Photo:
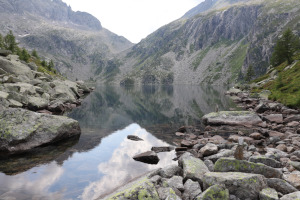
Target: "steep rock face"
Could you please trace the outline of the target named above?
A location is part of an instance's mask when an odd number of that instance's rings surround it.
[[[113,55],[126,49],[133,45],[126,39],[111,32],[102,27],[98,19],[87,13],[81,12],[75,12],[60,0],[18,0],[14,1],[0,0],[0,25],[1,29],[0,34],[5,35],[11,29],[22,47],[23,46],[30,50],[36,49],[39,55],[43,57],[47,60],[53,60],[58,71],[72,80],[79,79],[87,80],[99,76],[108,78],[118,71],[116,67],[119,64],[117,60],[113,58]]]
[[[126,80],[144,84],[155,84],[159,83],[168,84],[172,83],[197,84],[203,83],[220,84],[235,82],[238,78],[242,78],[251,64],[257,75],[264,73],[267,69],[272,49],[278,37],[285,28],[289,27],[300,32],[300,27],[298,23],[300,4],[297,0],[281,1],[226,1],[220,0],[215,2],[214,6],[203,9],[198,14],[188,18],[184,17],[161,28],[120,56],[123,64],[120,68],[120,74],[116,77],[115,82]],[[239,2],[236,4],[230,5],[233,2]]]

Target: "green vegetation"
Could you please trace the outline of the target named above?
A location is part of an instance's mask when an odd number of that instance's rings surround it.
[[[294,61],[293,57],[295,54],[300,48],[300,46],[299,37],[295,36],[291,30],[291,29],[288,28],[283,34],[281,38],[279,38],[275,47],[273,54],[272,53],[271,63],[273,66],[277,66],[286,61],[290,64]]]
[[[195,60],[193,61],[192,66],[194,71],[196,71],[198,67],[201,63],[204,58],[207,54],[209,52],[210,48],[205,48],[207,49],[202,50],[197,56]]]
[[[252,65],[251,64],[248,68],[245,79],[245,81],[249,82],[255,74],[254,70]]]
[[[39,72],[43,72],[52,75],[59,75],[55,69],[54,63],[52,59],[48,62],[45,60],[41,60],[36,50],[34,49],[31,53],[31,54],[24,48],[20,48],[17,43],[15,37],[12,32],[13,31],[9,31],[9,33],[5,36],[3,37],[0,33],[0,49],[10,50],[13,54],[18,55],[20,60],[24,61],[27,63],[33,62],[38,66],[38,70]]]
[[[233,52],[231,57],[230,58],[230,63],[232,78],[231,80],[233,81],[237,78],[242,66],[243,66],[244,62],[245,59],[247,54],[248,44],[242,44]]]

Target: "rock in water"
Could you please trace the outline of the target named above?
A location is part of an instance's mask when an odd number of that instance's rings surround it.
[[[244,199],[257,200],[259,192],[264,188],[266,188],[266,185],[264,176],[256,174],[243,173],[237,172],[229,172],[225,173],[213,172],[209,172],[204,175],[203,180],[203,186],[204,190],[205,190],[211,186],[216,184],[225,185],[225,186],[229,191],[229,193],[241,199]]]
[[[127,139],[135,141],[142,141],[144,140],[140,138],[137,136],[133,135],[129,135],[128,134]]]
[[[39,146],[49,143],[55,142],[63,139],[77,135],[81,133],[80,127],[78,121],[68,118],[64,116],[56,116],[44,114],[37,113],[30,111],[18,108],[10,108],[6,109],[0,109],[0,151],[15,152],[28,150],[33,148]]]
[[[205,125],[235,125],[248,126],[255,125],[259,124],[263,122],[259,116],[256,113],[247,111],[220,111],[222,112],[215,113],[211,113],[206,115],[202,118]]]
[[[145,152],[134,156],[133,158],[134,160],[150,164],[157,164],[159,161],[159,159],[156,153],[152,151],[147,151],[149,152]]]

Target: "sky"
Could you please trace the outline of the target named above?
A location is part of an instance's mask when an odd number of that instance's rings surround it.
[[[66,3],[75,11],[82,11],[90,13],[99,19],[103,27],[121,36],[123,36],[134,43],[138,43],[142,39],[162,26],[171,22],[181,17],[189,10],[204,0],[62,0]]]

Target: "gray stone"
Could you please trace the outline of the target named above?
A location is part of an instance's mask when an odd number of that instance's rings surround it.
[[[215,164],[214,171],[217,172],[241,172],[259,174],[263,175],[268,178],[281,178],[282,176],[282,172],[278,170],[260,163],[256,163],[250,162],[243,160],[237,160],[233,158],[220,158]]]
[[[296,170],[300,171],[300,162],[292,161],[288,163],[293,166]]]
[[[1,91],[0,92],[0,98],[7,99],[9,95],[8,93]]]
[[[264,175],[235,172],[228,172],[224,173],[216,172],[209,172],[204,175],[203,180],[203,187],[205,190],[209,187],[216,184],[225,185],[225,186],[229,191],[229,193],[241,199],[245,199],[256,200],[258,199],[259,192],[264,188],[266,188],[266,185]]]
[[[185,180],[190,179],[196,181],[198,181],[201,185],[202,181],[203,175],[209,171],[207,167],[202,160],[201,160],[190,155],[185,153],[179,159],[179,164],[182,166],[183,170],[183,176]]]
[[[129,135],[128,134],[127,139],[135,141],[142,141],[144,140],[135,135]]]
[[[300,191],[299,191],[285,195],[281,198],[279,199],[282,200],[299,200],[300,198]]]
[[[207,167],[208,167],[209,171],[213,172],[214,170],[214,163],[210,160],[205,160],[204,162]]]
[[[297,189],[286,181],[281,179],[275,178],[269,178],[268,180],[267,178],[267,183],[269,187],[273,188],[277,191],[283,194],[287,194],[297,191]]]
[[[5,57],[13,53],[9,50],[6,50],[0,49],[0,56],[4,56]]]
[[[183,178],[180,176],[173,176],[173,177],[167,180],[167,184],[171,187],[175,188],[182,192],[184,189],[183,182]]]
[[[200,149],[200,153],[204,156],[208,156],[218,153],[218,146],[214,144],[210,143],[207,143],[205,146]]]
[[[176,164],[172,164],[172,165],[167,166],[161,169],[160,172],[160,176],[164,178],[170,178],[174,176],[175,175],[180,175],[182,173],[182,169]]]
[[[81,133],[80,129],[79,124],[76,120],[71,119],[64,116],[56,116],[44,114],[36,113],[28,110],[12,108],[7,108],[9,109],[0,110],[0,150],[3,151],[14,152],[28,150],[33,148],[39,146],[49,143],[55,142],[63,139],[77,135]]]
[[[108,200],[115,199],[147,199],[160,200],[156,189],[153,183],[146,177],[142,177],[130,183],[129,183],[115,191],[114,193],[100,199]],[[164,200],[167,196],[163,198]]]
[[[263,122],[257,114],[253,112],[245,111],[222,111],[220,112],[207,114],[202,118],[205,125],[235,125],[248,126],[255,125],[259,124]]]
[[[277,191],[272,188],[266,188],[262,190],[259,194],[259,199],[262,200],[277,200],[279,199]]]
[[[265,119],[270,122],[273,123],[283,123],[283,115],[281,114],[272,114],[270,115],[264,116],[264,120]]]
[[[269,157],[271,156],[269,156],[270,154],[274,155],[274,156],[276,159],[277,160],[281,158],[289,157],[288,156],[288,154],[287,153],[280,150],[274,148],[270,148],[266,147],[265,149],[267,152],[266,156]]]
[[[257,163],[261,163],[274,168],[280,168],[282,167],[281,163],[271,158],[269,158],[265,156],[253,156],[251,157],[250,157],[249,161],[252,162]]]
[[[156,175],[152,177],[151,176],[150,180],[152,183],[157,184],[161,181],[161,176],[157,175]]]
[[[10,61],[4,58],[0,57],[0,68],[9,73],[17,75],[25,75],[31,79],[33,79],[33,75],[30,68],[26,65],[14,59],[13,59]]]
[[[224,187],[226,186],[222,185],[213,185],[205,190],[202,194],[197,197],[196,200],[229,200],[229,190]]]
[[[28,108],[31,110],[35,110],[33,111],[40,110],[41,110],[48,107],[48,105],[49,101],[46,99],[40,98],[42,97],[29,96],[28,99]]]
[[[200,186],[198,182],[194,181],[193,181],[190,179],[189,179],[185,182],[184,187],[184,192],[182,196],[183,196],[183,200],[192,200],[200,194],[202,193],[201,187]]]
[[[11,99],[9,99],[9,103],[10,105],[9,106],[13,108],[19,108],[23,107],[23,104],[15,100]]]
[[[152,151],[148,151],[140,154],[135,155],[133,158],[134,160],[150,164],[157,164],[159,161],[159,159],[156,153]]]
[[[224,149],[220,150],[217,154],[203,158],[206,160],[210,160],[214,162],[216,162],[219,158],[226,157],[233,157],[234,153],[234,151],[232,150],[227,149]]]

